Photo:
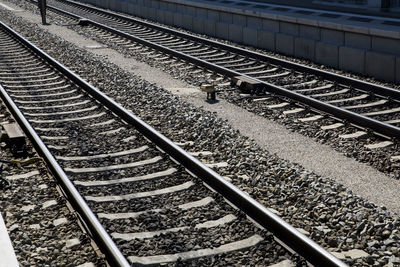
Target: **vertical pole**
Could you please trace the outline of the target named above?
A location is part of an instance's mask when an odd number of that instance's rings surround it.
[[[46,0],[38,0],[38,4],[39,8],[41,14],[42,22],[43,25],[47,25],[46,20]]]

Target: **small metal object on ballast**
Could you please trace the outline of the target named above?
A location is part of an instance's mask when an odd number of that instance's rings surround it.
[[[25,135],[18,125],[17,123],[9,123],[3,125],[3,131],[0,140],[1,141],[6,143],[8,147],[10,147],[13,154],[20,154],[25,152],[26,148],[26,144]]]
[[[263,87],[262,83],[256,80],[246,76],[234,76],[231,81],[231,85],[238,86],[241,91],[247,93],[257,93],[261,92],[262,87]]]
[[[82,26],[86,26],[89,25],[89,20],[84,18],[81,18],[80,20],[79,18],[78,25]]]
[[[214,86],[209,84],[202,84],[200,87],[200,88],[202,91],[207,93],[207,100],[210,101],[215,101],[216,99],[216,91]]]

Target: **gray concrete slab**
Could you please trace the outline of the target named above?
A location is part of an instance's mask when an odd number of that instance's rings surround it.
[[[196,16],[196,8],[191,6],[186,6],[185,10],[185,14],[191,16]]]
[[[96,1],[99,5],[100,7],[104,8],[108,8],[108,3],[104,0],[96,0]]]
[[[185,15],[184,16],[183,14],[182,19],[183,28],[188,29],[193,29],[193,16]]]
[[[122,1],[115,1],[115,10],[118,11],[122,11]]]
[[[285,34],[294,36],[298,36],[299,34],[299,25],[297,24],[285,22],[280,22],[279,28],[279,32]]]
[[[233,15],[232,13],[224,12],[220,12],[219,15],[219,21],[222,22],[229,24],[232,24],[233,22]]]
[[[315,40],[302,38],[298,37],[299,38],[295,38],[294,45],[294,55],[297,57],[306,59],[311,60],[315,60]]]
[[[156,21],[160,22],[161,23],[165,23],[165,11],[160,9],[158,9],[156,15]]]
[[[317,42],[316,44],[315,57],[316,62],[317,62],[324,65],[330,66],[336,68],[338,67],[338,46],[333,44],[329,44],[321,42]]]
[[[255,29],[262,29],[263,25],[263,20],[260,18],[253,17],[247,16],[247,27]]]
[[[136,5],[132,4],[133,3],[128,3],[127,8],[127,10],[128,14],[133,15],[134,15],[135,11]]]
[[[220,12],[213,10],[207,10],[207,17],[209,20],[218,21],[220,20]]]
[[[330,19],[326,20],[318,20],[318,26],[325,29],[328,29],[342,31],[343,29],[343,25],[339,23],[337,23],[337,21],[333,19]]]
[[[398,26],[393,26],[385,24],[377,24],[370,28],[369,31],[371,35],[381,37],[387,38],[400,39],[400,32]]]
[[[207,36],[208,35],[212,37],[215,37],[216,35],[216,23],[213,21],[208,20],[204,21],[204,32]]]
[[[148,9],[148,18],[154,20],[158,19],[157,18],[157,13],[158,9],[151,7],[149,8]]]
[[[321,36],[320,29],[320,28],[313,26],[303,25],[299,25],[299,36],[305,38],[316,40],[320,40],[320,34]]]
[[[165,23],[171,25],[175,24],[174,23],[174,13],[170,11],[165,11],[164,13],[165,15],[164,20],[165,18]]]
[[[168,2],[168,4],[167,9],[172,12],[176,12],[177,10],[177,4],[176,4],[172,2]]]
[[[142,9],[143,7],[139,5],[135,5],[134,9],[134,13],[133,14],[137,16],[141,17],[143,13],[143,9]]]
[[[372,50],[374,51],[392,54],[400,55],[400,40],[386,38],[382,37],[378,37],[374,36],[373,38],[372,36]]]
[[[344,32],[336,30],[328,29],[321,29],[320,32],[321,37],[321,41],[328,43],[339,45],[343,45],[344,43]]]
[[[150,13],[151,8],[149,7],[142,7],[142,13],[143,11],[142,16],[145,18],[150,18],[151,14]]]
[[[274,20],[272,21],[277,21],[278,16],[277,12],[271,11],[273,12],[264,12],[260,13],[260,17],[264,18],[265,19]],[[249,11],[248,14],[250,13]]]
[[[196,11],[195,16],[198,17],[203,18],[207,18],[207,9],[201,8],[197,8],[195,9]]]
[[[159,2],[160,8],[160,9],[167,10],[168,10],[168,2],[161,1]]]
[[[219,38],[226,39],[230,38],[229,37],[229,25],[232,25],[227,23],[222,22],[218,22],[216,23],[215,24],[215,30],[216,28],[215,36]]]
[[[232,17],[232,23],[236,25],[241,25],[239,26],[245,27],[247,25],[247,21],[246,16],[237,14],[233,14]]]
[[[367,51],[366,54],[366,74],[378,78],[376,79],[380,79],[394,82],[395,80],[395,67],[396,69],[395,63],[396,57],[391,55],[384,54],[375,52]]]
[[[151,7],[157,9],[161,8],[160,7],[160,2],[156,0],[152,0],[151,3]]]
[[[263,19],[262,22],[262,28],[267,31],[274,32],[279,32],[279,23],[280,22],[269,19]]]
[[[258,37],[257,41],[258,47],[272,51],[276,50],[275,49],[275,36],[276,34],[272,32],[262,30],[258,30],[257,33],[257,37]]]
[[[258,30],[253,28],[252,28],[247,27],[243,28],[243,43],[247,45],[254,46],[252,47],[257,47],[258,34]]]
[[[126,12],[128,9],[128,2],[125,2],[125,1],[121,3],[121,10],[122,12]]]
[[[344,36],[345,40],[345,45],[349,47],[365,49],[370,49],[371,47],[371,36],[363,34],[353,33],[349,32],[345,32]]]
[[[111,1],[108,3],[108,7],[112,10],[116,10],[116,2],[120,2],[118,1]]]
[[[229,40],[234,41],[232,42],[242,43],[243,41],[243,27],[239,25],[231,24],[229,26]]]
[[[280,53],[287,55],[294,55],[294,37],[290,35],[278,33],[277,32],[275,36],[276,38],[276,45],[275,50]]]
[[[290,14],[278,12],[282,14],[277,14],[277,19],[281,22],[287,22],[295,24],[297,23],[297,19],[296,16],[291,16]]]
[[[194,17],[193,20],[193,29],[196,33],[200,33],[201,34],[205,33],[204,26],[205,20],[202,18]]]
[[[173,16],[173,25],[177,26],[178,27],[183,27],[183,15],[179,13],[174,13]]]
[[[345,20],[341,26],[342,30],[345,31],[362,34],[369,34],[369,27],[365,27],[365,24],[363,23]]]
[[[187,6],[179,4],[178,3],[176,10],[177,13],[183,14],[187,14],[186,11]]]
[[[301,16],[297,17],[297,23],[301,25],[307,26],[311,26],[318,27],[318,20],[317,20],[312,16],[303,16],[299,15]]]
[[[345,70],[351,71],[356,73],[363,74],[365,73],[365,50],[361,49],[346,47],[339,47],[339,68]]]

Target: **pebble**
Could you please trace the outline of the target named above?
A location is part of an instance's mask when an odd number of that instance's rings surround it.
[[[296,228],[296,230],[297,230],[302,234],[308,236],[311,234],[307,231],[301,228]]]
[[[20,209],[24,212],[28,212],[32,210],[37,206],[35,205],[26,205],[28,206],[24,206]]]
[[[80,243],[81,243],[79,239],[75,238],[74,239],[70,239],[66,241],[66,243],[65,247],[68,248],[72,248],[76,246],[80,245]]]
[[[37,230],[38,229],[40,229],[40,225],[38,224],[32,224],[34,225],[30,225],[29,228]]]
[[[67,218],[60,218],[58,219],[57,219],[53,221],[53,225],[57,227],[58,226],[64,224],[68,222]]]
[[[362,250],[356,249],[352,249],[354,250],[351,250],[343,252],[341,253],[347,257],[350,257],[352,259],[356,259],[370,256],[369,254]]]
[[[44,209],[48,208],[57,204],[57,201],[55,200],[50,200],[48,201],[47,201],[42,204],[42,208]]]

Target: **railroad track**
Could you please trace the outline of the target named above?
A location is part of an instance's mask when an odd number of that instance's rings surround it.
[[[272,232],[279,239],[309,261],[315,264],[338,266],[342,263],[259,204],[169,140],[57,62],[1,22],[0,37],[0,85],[1,97],[33,142],[36,148],[44,158],[53,174],[58,178],[64,191],[82,218],[89,231],[112,264],[126,266],[130,263],[156,264],[189,260],[194,264],[208,264],[212,263],[228,264],[234,262],[261,264],[270,264],[286,258],[300,264],[303,259],[298,259],[276,242],[270,233],[260,228],[246,218],[247,215]],[[191,154],[207,159],[208,151],[196,151]],[[222,198],[227,199],[245,213],[231,207]],[[210,190],[202,184],[206,184],[221,194]],[[218,163],[209,167],[219,167]]]
[[[400,138],[400,91],[340,75],[298,64],[196,36],[157,25],[77,3],[70,1],[50,1],[53,10],[77,19],[81,19],[81,24],[89,26],[93,34],[108,39],[132,51],[139,50],[143,53],[143,45],[168,54],[196,65],[223,75],[230,77],[248,93],[260,103],[260,96],[270,93],[281,95],[304,106],[291,109],[289,103],[281,103],[277,106],[272,105],[271,108],[288,107],[287,114],[307,114],[310,108],[319,112],[327,113],[343,121],[349,122],[363,129],[367,129],[389,138]],[[323,116],[313,114],[303,121],[319,120]],[[331,127],[341,127],[342,123],[335,123]],[[153,50],[148,53],[159,57]],[[360,131],[354,134],[363,135],[365,131]]]

